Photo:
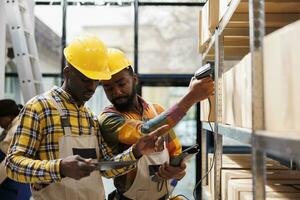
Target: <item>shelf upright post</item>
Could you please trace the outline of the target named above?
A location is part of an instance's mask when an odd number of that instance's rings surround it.
[[[265,185],[266,179],[265,174],[265,152],[259,147],[256,135],[257,131],[263,130],[265,129],[264,118],[264,106],[263,75],[263,38],[265,34],[265,19],[264,0],[249,0],[249,14],[250,46],[252,58],[252,124],[253,133],[252,140],[252,160],[253,182],[253,196],[254,200],[265,200]]]
[[[209,167],[208,163],[207,162],[207,141],[206,137],[207,139],[206,133],[207,135],[205,128],[204,130],[202,126],[201,129],[201,176],[204,177],[206,175],[207,171],[207,170]],[[207,178],[206,176],[202,181],[202,186],[206,186],[208,185]]]
[[[215,161],[214,174],[215,184],[214,188],[215,194],[214,199],[216,200],[220,200],[221,198],[221,177],[222,157],[223,149],[222,144],[223,136],[220,134],[218,134],[218,123],[223,121],[222,120],[222,74],[223,70],[224,52],[224,41],[223,36],[218,29],[216,29],[215,34],[215,125],[214,129],[215,129],[214,133],[215,151]]]

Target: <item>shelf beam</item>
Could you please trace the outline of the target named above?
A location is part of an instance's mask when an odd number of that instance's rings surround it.
[[[251,138],[252,136],[251,129],[235,127],[229,126],[231,125],[218,124],[218,133],[224,136],[235,140],[240,142],[244,144],[251,145],[252,143]],[[214,130],[214,124],[212,121],[210,126],[209,122],[202,122],[202,128],[209,131],[213,132],[213,130],[211,130],[211,126]]]
[[[269,154],[280,157],[288,159],[293,159],[296,163],[300,165],[300,151],[298,150],[300,145],[300,138],[294,139],[296,138],[289,138],[283,137],[277,136],[279,137],[273,136],[275,132],[263,131],[258,131],[254,136],[256,139],[257,149],[262,150]],[[283,133],[279,133],[276,135],[286,135]]]

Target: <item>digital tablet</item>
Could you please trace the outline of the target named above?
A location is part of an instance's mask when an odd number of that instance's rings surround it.
[[[131,165],[136,164],[137,160],[133,160],[135,161],[103,161],[96,163],[97,165],[98,170],[102,171],[114,169],[117,169],[130,166]]]
[[[181,154],[174,158],[171,158],[170,161],[170,165],[177,167],[180,166],[181,162],[188,159],[199,152],[200,150],[199,146],[197,145],[199,144],[196,144],[184,150]]]

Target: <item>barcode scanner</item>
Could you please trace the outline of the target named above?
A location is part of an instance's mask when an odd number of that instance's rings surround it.
[[[199,80],[203,78],[208,76],[212,76],[213,79],[213,69],[209,63],[205,64],[207,65],[202,66],[195,72],[194,77],[198,80]]]

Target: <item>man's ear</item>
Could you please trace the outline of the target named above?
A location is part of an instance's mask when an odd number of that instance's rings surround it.
[[[64,77],[66,80],[69,76],[70,78],[71,68],[70,67],[66,65],[64,69],[63,70]]]
[[[139,82],[139,79],[137,74],[135,73],[133,73],[133,79],[135,86],[137,86]]]

